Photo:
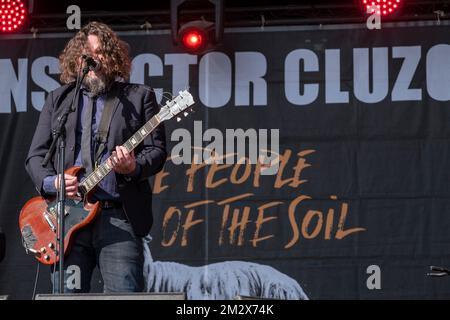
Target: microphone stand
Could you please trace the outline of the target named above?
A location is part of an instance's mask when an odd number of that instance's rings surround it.
[[[85,66],[82,70],[81,79],[78,73],[74,94],[70,105],[58,119],[59,123],[56,129],[52,131],[53,139],[52,143],[42,163],[45,168],[55,152],[56,146],[58,144],[57,180],[60,176],[59,190],[57,190],[57,209],[58,215],[56,238],[56,242],[59,248],[56,251],[56,255],[59,256],[59,289],[55,284],[55,272],[53,275],[53,293],[64,293],[64,238],[65,234],[64,229],[65,205],[65,183],[64,174],[65,154],[66,138],[65,125],[68,119],[68,115],[76,110],[75,104],[78,100],[81,85],[85,77],[89,71],[89,66]]]

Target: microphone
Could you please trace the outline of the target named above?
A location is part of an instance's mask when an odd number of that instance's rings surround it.
[[[101,62],[89,56],[85,55],[82,56],[82,57],[85,61],[86,62],[86,66],[89,70],[93,71],[97,71],[99,70],[101,66]]]

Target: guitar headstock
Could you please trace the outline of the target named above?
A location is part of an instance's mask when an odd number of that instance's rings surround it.
[[[170,119],[174,117],[183,112],[184,116],[187,116],[192,110],[187,108],[195,103],[194,102],[192,95],[186,90],[183,91],[179,92],[179,95],[173,99],[169,101],[163,106],[158,114],[160,121],[165,121]]]

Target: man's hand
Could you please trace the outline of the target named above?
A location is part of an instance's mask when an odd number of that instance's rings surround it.
[[[66,196],[70,198],[75,198],[77,197],[78,187],[78,181],[76,176],[73,176],[68,174],[64,174],[65,184]],[[61,175],[58,175],[58,176],[55,180],[54,184],[56,189],[59,190],[60,181]]]
[[[108,161],[109,165],[112,166],[115,171],[120,174],[134,174],[136,167],[136,159],[133,150],[130,154],[125,147],[120,146],[116,146],[116,150],[112,152],[111,156]]]

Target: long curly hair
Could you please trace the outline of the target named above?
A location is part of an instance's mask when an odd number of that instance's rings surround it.
[[[129,45],[118,37],[114,31],[108,25],[98,22],[91,22],[86,25],[69,41],[60,55],[59,58],[61,72],[60,79],[63,83],[69,83],[76,80],[79,69],[79,60],[82,55],[90,52],[88,41],[88,36],[93,34],[97,36],[101,45],[99,51],[94,54],[102,54],[102,68],[105,75],[111,82],[119,77],[125,80],[129,79],[131,67],[131,63],[129,55]]]

